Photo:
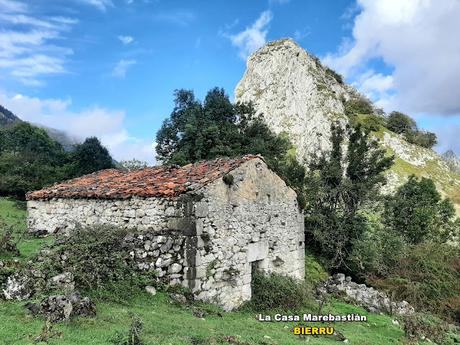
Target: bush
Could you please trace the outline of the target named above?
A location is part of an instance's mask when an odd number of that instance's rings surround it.
[[[372,114],[374,113],[374,109],[370,101],[366,98],[362,96],[360,97],[351,99],[345,102],[344,107],[345,105],[345,114],[349,116],[357,114]]]
[[[314,307],[314,300],[312,292],[312,287],[305,281],[299,282],[293,278],[274,273],[268,274],[261,272],[254,272],[251,285],[252,289],[252,298],[248,305],[253,310],[258,312],[271,310],[294,311],[304,307]]]
[[[132,320],[131,325],[129,331],[125,334],[118,332],[110,339],[110,342],[115,345],[142,345],[144,344],[141,338],[143,327],[143,323],[141,319],[135,315],[131,315]]]
[[[455,221],[455,210],[452,203],[448,198],[443,200],[434,183],[431,179],[424,178],[418,179],[412,175],[407,182],[398,189],[394,196],[389,197],[385,203],[384,222],[395,231],[403,236],[408,243],[415,244],[420,243],[426,240],[431,240],[443,242],[453,239],[458,235],[458,222]]]
[[[423,131],[416,130],[418,131],[412,131],[405,134],[405,137],[407,141],[413,144],[423,147],[427,148],[431,148],[435,145],[437,144],[437,135],[431,132]]]
[[[445,244],[427,242],[408,247],[406,255],[401,258],[395,266],[390,274],[385,278],[371,280],[371,283],[377,287],[394,292],[396,300],[406,300],[418,310],[423,311],[429,311],[447,318],[451,318],[453,321],[460,322],[460,319],[455,319],[458,315],[458,309],[459,305],[454,303],[460,294],[460,255],[458,248]]]
[[[384,117],[377,115],[372,114],[366,116],[362,118],[361,123],[364,129],[375,132],[380,130],[381,128],[386,126],[386,122]]]
[[[325,280],[328,278],[329,274],[317,259],[311,254],[307,252],[305,255],[305,280],[313,286],[314,286],[320,282]]]
[[[417,131],[416,130],[416,122],[412,118],[405,114],[397,111],[392,111],[389,115],[387,119],[387,128],[392,131],[398,134],[403,134]]]
[[[393,268],[403,254],[406,247],[406,244],[403,237],[394,231],[382,225],[379,217],[373,217],[366,215],[366,223],[367,229],[362,238],[355,241],[353,247],[348,264],[351,271],[357,278],[361,279],[370,276],[386,276],[391,273]]]
[[[342,75],[341,75],[335,71],[330,68],[326,67],[326,74],[334,78],[339,84],[343,85],[343,79]]]
[[[12,226],[9,226],[0,220],[0,256],[16,256],[20,254],[13,234],[14,230]]]
[[[460,339],[450,332],[450,328],[449,325],[436,317],[427,313],[416,313],[416,314],[405,316],[403,321],[404,323],[404,330],[410,343],[418,344],[418,340],[422,340],[429,339],[438,344],[445,344],[443,345],[458,343],[454,338]]]
[[[73,272],[75,283],[77,288],[87,293],[107,291],[115,291],[122,294],[129,292],[136,288],[151,284],[152,274],[142,274],[136,269],[127,249],[124,245],[124,239],[127,234],[127,230],[108,226],[97,226],[89,228],[77,228],[73,230],[71,235],[56,242],[43,263],[42,269],[50,275],[58,274],[67,271]]]

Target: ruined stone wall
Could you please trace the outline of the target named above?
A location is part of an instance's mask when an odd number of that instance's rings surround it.
[[[190,201],[186,200],[170,201],[172,200],[150,198],[146,199],[138,198],[123,200],[73,199],[32,200],[28,202],[28,223],[30,232],[54,233],[59,232],[71,232],[78,224],[84,227],[98,225],[109,225],[134,230],[125,238],[127,250],[136,263],[139,270],[148,271],[154,271],[157,277],[170,284],[182,283],[184,278],[185,243],[189,228],[194,228],[194,221],[188,215],[191,206]]]
[[[140,198],[135,197],[125,200],[87,199],[67,199],[33,200],[27,201],[28,215],[28,226],[29,232],[45,232],[52,233],[72,230],[76,225],[89,226],[101,224],[110,225],[123,228],[131,228],[139,230],[161,231],[165,229],[174,229],[181,230],[180,220],[184,217],[186,211],[182,202],[158,198]]]
[[[269,170],[263,161],[256,159],[248,162],[232,172],[233,184],[227,185],[222,178],[203,189],[203,199],[195,203],[194,210],[196,221],[196,253],[186,253],[189,260],[187,265],[189,284],[199,299],[215,302],[227,309],[233,309],[251,298],[251,271],[253,266],[267,272],[275,272],[298,278],[304,278],[304,240],[303,217],[299,210],[295,192],[287,186],[276,174]]]

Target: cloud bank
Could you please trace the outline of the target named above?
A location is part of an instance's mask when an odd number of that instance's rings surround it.
[[[447,116],[460,114],[460,41],[457,36],[460,31],[460,1],[456,0],[437,1],[433,0],[357,0],[359,11],[354,20],[351,40],[345,40],[338,52],[326,56],[325,63],[352,80],[356,86],[388,110],[398,109],[413,113],[427,113]],[[392,68],[392,72],[386,74],[376,73],[372,68],[366,67],[371,61],[381,61]]]

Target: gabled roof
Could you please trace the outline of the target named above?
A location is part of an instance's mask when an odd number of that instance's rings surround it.
[[[127,199],[134,196],[141,197],[156,197],[173,198],[190,191],[196,190],[228,173],[248,161],[262,157],[255,155],[247,155],[242,157],[233,159],[223,158],[191,164],[182,167],[172,166],[160,166],[127,172],[115,169],[104,170],[67,181],[36,191],[27,193],[27,200],[36,200],[56,198],[83,198],[106,199]]]

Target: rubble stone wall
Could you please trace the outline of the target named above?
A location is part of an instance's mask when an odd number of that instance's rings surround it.
[[[188,216],[190,205],[190,201],[184,199],[173,201],[165,199],[147,198],[133,198],[125,200],[72,199],[32,200],[28,202],[28,223],[30,232],[50,233],[63,232],[67,233],[79,225],[83,226],[108,225],[129,229],[133,229],[132,235],[128,235],[126,239],[126,247],[130,255],[135,261],[139,269],[145,271],[154,271],[158,278],[171,284],[182,283],[184,278],[184,260],[185,256],[184,247],[188,231],[194,228],[194,220]]]
[[[303,217],[299,209],[295,192],[286,185],[284,181],[268,168],[262,160],[252,160],[232,171],[233,183],[228,183],[232,178],[228,178],[226,184],[222,178],[202,190],[203,198],[194,204],[197,237],[194,244],[195,252],[187,252],[188,264],[188,283],[199,299],[217,303],[228,310],[237,307],[251,298],[251,274],[253,267],[266,272],[275,272],[301,279],[304,278],[304,240]]]

